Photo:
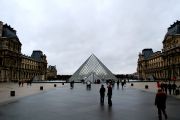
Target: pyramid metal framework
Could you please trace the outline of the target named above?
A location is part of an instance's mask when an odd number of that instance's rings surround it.
[[[80,82],[83,80],[85,80],[85,81],[89,80],[93,82],[97,79],[102,80],[109,80],[109,79],[113,80],[117,80],[117,79],[113,74],[94,54],[92,54],[80,67],[71,77],[69,80],[69,81],[73,81]]]

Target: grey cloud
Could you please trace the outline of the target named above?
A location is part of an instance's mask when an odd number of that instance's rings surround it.
[[[84,61],[93,53],[114,73],[132,73],[136,71],[138,54],[143,48],[153,48],[154,51],[162,49],[162,41],[166,32],[168,27],[175,21],[180,18],[180,1],[176,0],[172,1],[156,0],[113,0],[52,0],[54,1],[34,0],[24,1],[18,0],[7,2],[7,0],[1,0],[2,7],[0,9],[0,17],[2,21],[7,23],[16,29],[22,45],[22,53],[30,55],[33,49],[40,49],[47,55],[48,63],[52,65],[56,65],[59,74],[73,74]]]

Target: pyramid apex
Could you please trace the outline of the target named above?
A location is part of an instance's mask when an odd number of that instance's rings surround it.
[[[93,53],[90,55],[96,57],[94,53]]]

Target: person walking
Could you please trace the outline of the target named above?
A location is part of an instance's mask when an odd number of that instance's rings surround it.
[[[103,106],[104,103],[105,90],[104,85],[102,85],[101,84],[100,92],[99,90],[100,94],[100,101]]]
[[[112,106],[112,99],[111,101],[112,95],[112,88],[111,84],[109,84],[108,89],[107,95],[108,97],[108,105],[111,106]]]
[[[123,90],[125,83],[125,81],[121,81],[122,90]]]
[[[169,95],[171,95],[172,87],[171,83],[169,81],[169,84],[167,86],[169,93]]]
[[[119,89],[119,79],[117,82],[117,86]]]
[[[166,81],[164,84],[164,88],[166,95],[167,93],[168,85]]]
[[[173,95],[175,95],[175,93],[177,86],[175,83],[175,81],[172,85]]]
[[[159,120],[162,120],[162,112],[164,115],[166,120],[167,120],[166,106],[166,102],[167,96],[162,90],[163,89],[158,89],[158,91],[155,98],[155,105],[156,105],[158,110],[158,114]]]

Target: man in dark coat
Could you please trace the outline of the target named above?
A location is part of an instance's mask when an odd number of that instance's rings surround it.
[[[166,81],[164,84],[164,88],[166,95],[167,93],[168,85]]]
[[[108,93],[107,91],[108,101],[108,105],[111,106],[112,106],[112,99],[111,101],[112,95],[112,90],[111,83],[108,87]]]
[[[100,94],[100,100],[101,104],[104,104],[104,102],[105,90],[104,85],[101,85],[100,92],[99,90]]]
[[[172,85],[173,95],[175,95],[175,93],[177,86],[174,82]]]
[[[167,119],[166,106],[166,101],[167,95],[160,89],[158,89],[158,93],[156,94],[155,101],[155,105],[157,106],[158,110],[158,112],[159,120],[162,120],[162,111],[165,117],[165,119]]]
[[[169,91],[169,93],[171,96],[172,86],[170,82],[167,86],[167,87]]]
[[[70,84],[70,85],[71,90],[74,86],[74,81],[71,81]]]

